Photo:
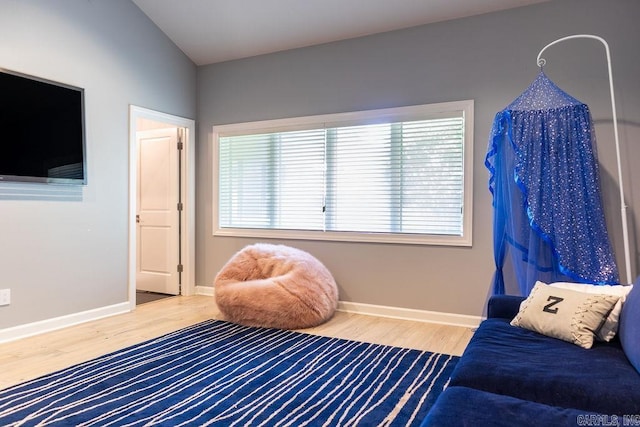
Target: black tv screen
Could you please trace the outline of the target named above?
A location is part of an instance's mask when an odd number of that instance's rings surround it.
[[[0,69],[0,182],[13,181],[53,183],[58,184],[86,184],[86,169],[84,115],[84,90],[79,88],[3,69]]]

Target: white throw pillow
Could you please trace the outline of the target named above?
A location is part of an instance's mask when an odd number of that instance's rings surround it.
[[[620,297],[612,295],[594,294],[549,286],[541,282],[537,282],[529,295],[523,302],[518,313],[510,324],[531,330],[552,337],[573,343],[587,349],[592,347],[596,331],[600,328]]]
[[[596,339],[608,342],[616,335],[618,328],[619,317],[626,297],[633,287],[633,285],[601,285],[583,284],[563,282],[550,283],[550,286],[582,292],[594,294],[602,294],[619,296],[620,298],[607,318],[600,329],[596,333]]]

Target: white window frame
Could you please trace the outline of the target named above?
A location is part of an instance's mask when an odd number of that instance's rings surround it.
[[[385,243],[472,247],[473,180],[473,120],[474,100],[469,100],[374,110],[280,119],[214,126],[212,130],[213,176],[213,236],[219,236],[330,241]],[[351,126],[376,123],[431,119],[446,117],[461,113],[464,118],[463,167],[463,230],[461,236],[424,234],[415,234],[314,231],[267,229],[220,228],[218,215],[219,199],[218,179],[219,175],[219,137],[248,134],[268,133],[336,126]]]

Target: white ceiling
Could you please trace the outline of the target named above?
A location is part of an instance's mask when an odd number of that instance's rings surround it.
[[[198,65],[203,65],[351,38],[506,9],[544,2],[549,0],[133,0],[144,13],[187,55]]]

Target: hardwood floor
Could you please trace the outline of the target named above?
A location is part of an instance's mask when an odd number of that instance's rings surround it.
[[[222,318],[212,296],[189,296],[168,298],[140,305],[132,312],[95,321],[7,343],[0,345],[0,389],[52,372],[182,328],[207,319]],[[473,333],[469,328],[377,317],[341,312],[337,312],[329,322],[314,328],[301,330],[307,333],[450,354],[461,355]]]

